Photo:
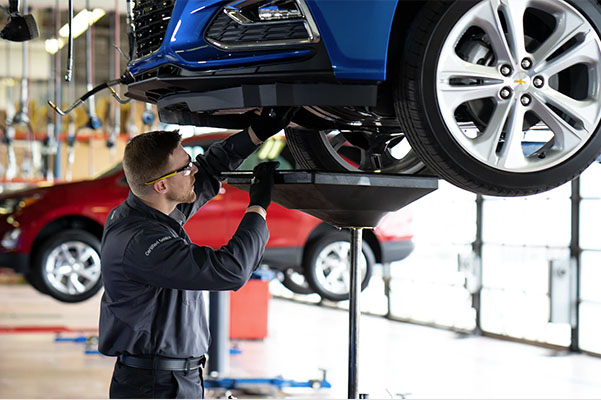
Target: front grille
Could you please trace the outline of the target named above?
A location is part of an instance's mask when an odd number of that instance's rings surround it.
[[[222,45],[242,45],[252,43],[260,44],[261,42],[276,41],[295,41],[308,39],[308,33],[302,20],[293,21],[286,23],[240,25],[224,13],[222,11],[212,22],[206,32],[206,38],[211,39]]]
[[[133,11],[133,18],[135,33],[135,57],[138,58],[144,57],[156,51],[161,45],[169,23],[174,6],[175,0],[136,0]]]

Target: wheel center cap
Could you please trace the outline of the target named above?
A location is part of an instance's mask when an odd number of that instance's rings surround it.
[[[531,79],[530,76],[524,73],[519,73],[515,75],[514,74],[512,85],[513,86],[515,91],[518,92],[523,92],[527,91],[530,87],[531,83]]]

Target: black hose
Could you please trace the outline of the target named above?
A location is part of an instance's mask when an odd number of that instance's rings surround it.
[[[115,79],[107,82],[105,82],[95,87],[91,90],[89,91],[79,98],[80,101],[85,101],[90,97],[103,90],[113,86],[121,82],[120,81],[119,79]]]
[[[65,77],[65,82],[71,82],[72,77],[73,73],[73,37],[72,33],[73,11],[73,0],[69,0],[68,5],[69,22],[68,24],[69,28],[68,47],[68,62],[67,71]]]

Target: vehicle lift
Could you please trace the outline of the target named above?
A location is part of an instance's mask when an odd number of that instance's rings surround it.
[[[373,229],[388,212],[399,210],[438,188],[438,179],[434,177],[399,175],[387,175],[376,173],[353,172],[337,173],[306,171],[276,171],[272,200],[286,208],[299,210],[316,217],[334,226],[349,229],[351,246],[349,267],[350,271],[349,316],[348,399],[367,398],[367,394],[359,394],[359,353],[358,349],[360,312],[360,280],[358,272],[358,258],[361,253],[363,229]],[[209,370],[218,374],[227,361],[228,349],[228,329],[224,329],[229,321],[229,310],[227,292],[215,292],[210,294],[209,322],[214,341],[209,353]],[[280,379],[236,379],[232,378],[206,379],[207,388],[216,387],[227,389],[235,389],[245,384],[270,384],[280,387],[328,387],[324,372],[322,381],[313,380],[301,384],[297,382]],[[247,191],[254,176],[249,170],[223,173],[229,184]]]

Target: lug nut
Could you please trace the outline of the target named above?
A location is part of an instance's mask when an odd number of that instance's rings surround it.
[[[502,99],[508,99],[511,97],[512,93],[512,89],[508,87],[503,87],[499,93],[499,94]]]
[[[502,65],[500,69],[501,74],[505,76],[509,76],[512,72],[512,70],[510,66],[508,65]]]
[[[537,88],[542,88],[544,85],[544,78],[538,76],[533,79],[533,85]]]
[[[528,58],[524,58],[521,63],[522,68],[526,69],[530,69],[532,65],[532,61]]]
[[[531,101],[532,101],[530,96],[528,95],[524,95],[521,97],[521,101],[522,105],[526,106],[530,105]]]

